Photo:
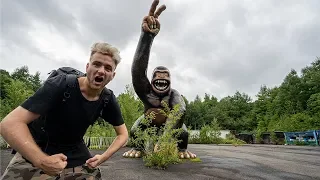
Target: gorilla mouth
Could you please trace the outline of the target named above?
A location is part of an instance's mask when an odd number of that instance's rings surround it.
[[[155,80],[153,84],[154,84],[154,86],[157,90],[162,91],[166,90],[169,86],[169,81],[165,80]]]

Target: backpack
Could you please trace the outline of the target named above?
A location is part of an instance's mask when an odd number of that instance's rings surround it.
[[[63,97],[60,102],[65,102],[71,97],[72,93],[71,88],[75,88],[76,87],[75,83],[75,79],[79,77],[86,76],[86,74],[76,69],[69,67],[61,67],[59,68],[51,71],[48,76],[47,80],[54,77],[63,74],[67,75],[66,76],[66,82],[67,86],[65,90],[64,89]],[[40,146],[45,146],[47,143],[47,139],[48,139],[45,128],[46,119],[46,115],[43,115],[28,124],[28,127],[36,143]],[[102,91],[102,97],[100,100],[100,104],[97,110],[98,111],[94,113],[93,118],[98,115],[97,114],[98,112],[101,117],[104,108],[108,103],[112,94],[112,91],[106,88]],[[96,120],[92,120],[89,122],[91,122],[90,126],[92,127]],[[90,145],[90,138],[86,146],[89,147]],[[13,148],[12,153],[13,154],[17,153],[16,152]]]

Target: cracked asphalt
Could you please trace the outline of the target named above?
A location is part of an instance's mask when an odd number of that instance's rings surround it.
[[[227,145],[215,145],[191,144],[188,149],[196,154],[201,160],[201,162],[195,162],[187,161],[180,164],[170,165],[166,170],[161,170],[145,167],[142,159],[123,158],[122,154],[131,148],[124,147],[120,150],[107,161],[100,166],[103,175],[103,179],[122,180],[148,180],[150,179],[165,180],[243,180],[303,180],[320,179],[320,147],[302,146],[250,145],[237,146]],[[1,150],[1,175],[12,157],[9,150]],[[97,154],[102,153],[102,151],[92,150],[92,154]]]

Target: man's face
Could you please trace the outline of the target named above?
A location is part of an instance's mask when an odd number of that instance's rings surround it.
[[[112,56],[102,54],[100,53],[95,53],[91,58],[90,62],[87,64],[86,69],[87,76],[89,83],[90,88],[95,89],[102,89],[114,78],[115,74],[115,70],[116,66],[115,63],[111,57]]]
[[[154,75],[152,79],[152,85],[153,91],[157,93],[158,94],[162,94],[167,93],[170,89],[170,79],[169,72],[166,70],[157,70],[154,74]]]

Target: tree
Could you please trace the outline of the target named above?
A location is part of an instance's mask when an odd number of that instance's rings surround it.
[[[301,82],[302,82],[301,91],[301,100],[302,98],[304,103],[303,106],[305,110],[307,107],[307,102],[311,96],[312,95],[320,92],[320,58],[318,57],[315,61],[311,63],[311,66],[308,66],[302,69]]]
[[[6,94],[6,98],[2,100],[1,104],[0,112],[1,120],[11,111],[18,106],[30,96],[35,92],[33,90],[28,88],[28,87],[24,82],[17,80],[11,80],[11,82],[5,85]]]
[[[320,93],[316,93],[316,94],[311,95],[307,102],[307,108],[311,116],[312,115],[316,115],[320,117]]]
[[[36,72],[35,75],[31,75],[27,66],[23,66],[19,68],[17,68],[15,69],[11,76],[13,79],[22,81],[23,82],[30,88],[34,91],[35,91],[41,86],[40,73],[41,72]]]
[[[0,69],[0,92],[1,100],[5,99],[7,95],[6,85],[10,83],[11,83],[11,79],[12,79],[9,73],[10,72],[8,72],[5,70]]]
[[[133,85],[126,85],[125,90],[125,92],[120,94],[117,98],[119,102],[122,115],[126,124],[128,129],[131,129],[132,126],[136,119],[137,120],[142,114],[143,116],[143,105],[142,103],[137,97],[132,86]]]

